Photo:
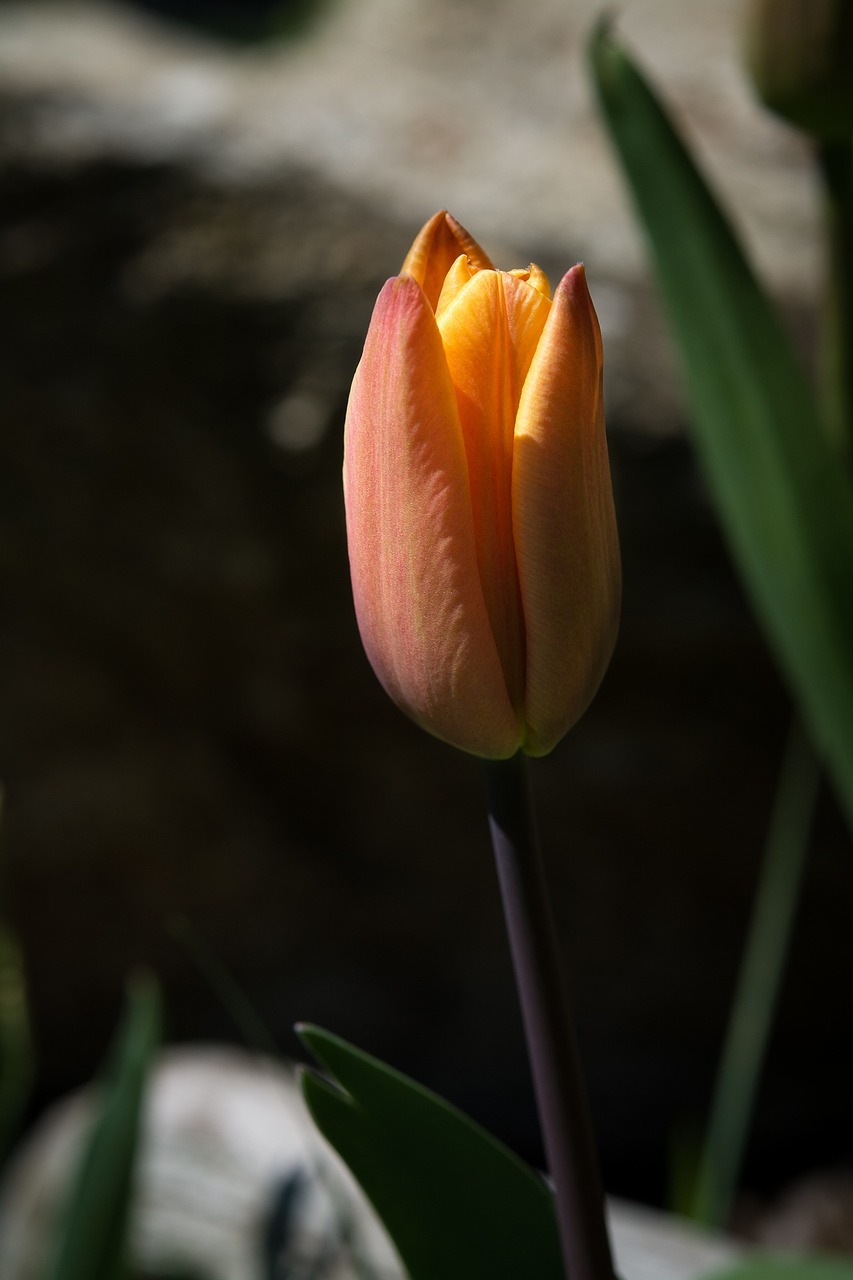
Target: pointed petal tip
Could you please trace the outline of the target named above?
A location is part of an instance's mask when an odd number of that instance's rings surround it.
[[[425,304],[424,293],[421,285],[414,275],[402,271],[399,275],[390,277],[381,288],[376,300],[370,322],[365,346],[366,348],[375,330],[401,311],[419,309]]]
[[[414,277],[423,289],[432,307],[436,307],[447,272],[461,253],[467,255],[473,266],[479,269],[492,269],[491,261],[478,243],[454,216],[444,210],[439,210],[424,225],[416,237],[403,263],[401,273]]]
[[[567,337],[571,334],[570,346],[575,347],[581,335],[585,333],[592,341],[599,370],[603,364],[603,351],[598,316],[588,286],[584,262],[579,262],[564,274],[554,293],[553,306],[560,319],[557,323],[563,328]]]
[[[561,290],[574,298],[589,297],[589,291],[584,261],[580,261],[567,271],[557,286],[557,291]]]

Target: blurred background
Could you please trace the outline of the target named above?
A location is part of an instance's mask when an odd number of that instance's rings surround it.
[[[426,737],[391,706],[362,655],[349,593],[340,481],[342,414],[375,295],[429,215],[448,206],[504,268],[538,261],[553,279],[582,257],[604,330],[611,453],[624,560],[624,624],[601,695],[563,745],[534,769],[542,829],[608,1190],[655,1204],[665,1201],[672,1144],[704,1119],[791,709],[737,582],[691,447],[685,404],[640,241],[591,101],[582,47],[599,7],[590,0],[153,0],[0,2],[0,414],[0,766],[6,906],[24,947],[39,1071],[32,1112],[91,1077],[110,1039],[129,971],[148,965],[164,983],[170,1041],[238,1041],[240,1031],[174,931],[178,916],[235,977],[283,1053],[297,1055],[294,1020],[317,1021],[444,1093],[532,1160],[541,1159],[519,1020],[488,845],[479,764]],[[624,0],[618,25],[668,98],[774,291],[807,361],[811,357],[819,276],[816,193],[804,144],[752,102],[740,64],[735,0]],[[853,1145],[853,1035],[849,1011],[853,866],[849,837],[830,794],[822,795],[793,950],[745,1171],[748,1186],[767,1199],[805,1173],[847,1164]]]

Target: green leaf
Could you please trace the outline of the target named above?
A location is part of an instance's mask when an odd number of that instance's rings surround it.
[[[813,1255],[801,1255],[794,1257],[777,1257],[766,1255],[758,1255],[743,1263],[708,1276],[705,1280],[853,1280],[853,1263],[842,1259]]]
[[[158,992],[152,981],[140,978],[130,989],[126,1014],[103,1086],[103,1096],[69,1195],[57,1250],[47,1273],[48,1280],[119,1280],[124,1274],[124,1252],[141,1107],[148,1066],[159,1041],[160,1009]]]
[[[823,429],[814,396],[774,310],[749,267],[729,225],[656,97],[605,25],[598,26],[590,43],[591,63],[603,113],[651,244],[664,303],[676,339],[695,416],[696,440],[730,545],[754,606],[853,826],[853,492]]]
[[[443,1100],[335,1036],[314,1027],[300,1027],[299,1036],[337,1083],[306,1073],[302,1077],[303,1095],[319,1129],[347,1164],[380,1215],[412,1280],[517,1280],[526,1275],[541,1280],[564,1280],[551,1192],[542,1178],[491,1136]]]
[[[25,980],[20,949],[14,935],[0,921],[0,1157],[5,1155],[28,1099],[33,1073],[33,1060]]]
[[[3,791],[0,787],[0,1158],[5,1156],[28,1099],[33,1076],[33,1058],[26,985],[22,955],[16,936],[6,921],[5,896],[5,852],[3,848]]]

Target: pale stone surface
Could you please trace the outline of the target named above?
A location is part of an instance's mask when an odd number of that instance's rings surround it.
[[[33,106],[12,131],[19,149],[52,164],[71,165],[107,157],[176,164],[216,187],[249,193],[300,172],[407,230],[408,237],[438,207],[449,207],[505,268],[538,259],[552,274],[585,259],[608,351],[608,413],[659,434],[672,430],[684,407],[640,234],[596,110],[583,49],[601,6],[591,0],[501,0],[485,10],[473,0],[332,0],[319,23],[299,40],[235,51],[129,9],[93,0],[0,5],[0,82]],[[809,156],[799,137],[755,105],[739,63],[737,0],[691,0],[689,21],[677,0],[627,0],[618,27],[677,114],[767,281],[782,300],[811,311],[819,282],[816,196]],[[230,253],[221,210],[211,205],[196,222],[160,236],[127,276],[127,288],[141,297],[228,271],[228,286],[246,296],[281,298],[310,268],[336,284],[353,263],[349,238],[339,240],[338,253],[309,268],[288,256],[287,225],[267,219],[238,256]],[[299,401],[271,421],[272,436],[287,439],[316,431],[317,406]],[[391,246],[382,263],[387,275],[398,265]]]
[[[259,1280],[264,1230],[276,1188],[300,1169],[305,1179],[287,1238],[287,1265],[282,1275],[330,1280],[403,1280],[403,1273],[380,1225],[345,1169],[320,1138],[306,1112],[290,1069],[231,1050],[211,1048],[167,1052],[152,1076],[132,1230],[134,1260],[141,1268],[181,1264],[213,1280]],[[87,1091],[56,1107],[44,1120],[9,1170],[0,1201],[0,1272],[5,1280],[39,1280],[53,1231],[57,1201],[90,1115],[91,1096]],[[724,1239],[638,1206],[616,1201],[610,1203],[610,1222],[617,1272],[626,1280],[690,1280],[736,1260],[740,1250]],[[345,1219],[354,1227],[354,1252],[343,1245],[340,1226]]]
[[[302,40],[234,54],[115,5],[76,3],[10,4],[0,7],[0,76],[8,88],[46,94],[42,115],[33,122],[38,145],[57,157],[115,150],[148,158],[184,158],[237,182],[300,164],[417,226],[440,205],[510,253],[522,246],[566,247],[587,261],[593,275],[632,277],[645,270],[640,240],[594,110],[584,60],[584,40],[602,6],[589,0],[501,0],[484,9],[472,0],[336,0],[317,29]],[[739,62],[736,0],[690,0],[689,15],[677,0],[629,0],[620,7],[619,28],[675,107],[760,262],[778,289],[810,288],[816,275],[814,186],[803,144],[754,104]]]
[[[277,1194],[288,1180],[298,1176],[294,1215],[283,1243],[288,1261],[282,1275],[337,1280],[353,1280],[352,1256],[369,1256],[374,1280],[396,1280],[400,1273],[395,1253],[344,1166],[320,1139],[303,1105],[292,1069],[233,1050],[213,1047],[166,1052],[153,1074],[146,1111],[131,1230],[133,1263],[142,1270],[181,1266],[210,1280],[257,1280],[262,1273],[263,1244]],[[0,1197],[0,1272],[5,1280],[39,1280],[55,1233],[57,1207],[91,1117],[91,1090],[56,1105],[45,1117],[9,1168]],[[345,1205],[348,1226],[354,1225],[353,1252],[342,1243]]]
[[[619,1201],[610,1201],[610,1226],[617,1274],[625,1280],[687,1280],[712,1273],[734,1264],[743,1256],[743,1248],[719,1234],[698,1228],[690,1223],[644,1207]]]

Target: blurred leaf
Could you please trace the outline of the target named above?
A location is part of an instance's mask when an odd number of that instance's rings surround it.
[[[743,1263],[723,1271],[711,1273],[704,1280],[853,1280],[853,1262],[819,1255],[801,1255],[793,1257],[758,1255]]]
[[[150,1061],[159,1041],[160,1007],[156,986],[148,979],[139,979],[131,986],[124,1020],[103,1086],[100,1105],[68,1198],[58,1248],[47,1274],[49,1280],[119,1280],[125,1273],[124,1252],[143,1092]]]
[[[0,1159],[5,1155],[28,1099],[33,1073],[33,1058],[23,960],[16,938],[5,922],[5,892],[0,907]],[[3,793],[0,787],[0,882],[5,880],[5,861],[2,848]]]
[[[23,965],[19,947],[15,938],[4,925],[0,922],[0,1157],[5,1155],[27,1101],[33,1074],[33,1059]]]
[[[216,1280],[193,1268],[170,1268],[162,1269],[155,1267],[139,1272],[134,1269],[130,1280]]]
[[[552,1196],[543,1179],[483,1130],[443,1100],[335,1036],[314,1027],[300,1027],[299,1036],[337,1083],[306,1073],[301,1080],[305,1099],[319,1129],[347,1164],[380,1215],[412,1280],[516,1280],[527,1275],[538,1280],[564,1280]]]
[[[169,930],[218,1001],[249,1049],[274,1059],[279,1058],[279,1050],[268,1028],[245,992],[237,982],[218,954],[214,951],[192,921],[177,912],[169,921]]]
[[[696,439],[729,541],[756,610],[795,695],[819,753],[823,756],[853,827],[853,492],[822,428],[814,397],[776,314],[749,267],[731,229],[654,94],[604,24],[592,36],[590,55],[600,103],[652,248],[665,306],[676,338],[695,415]]]

